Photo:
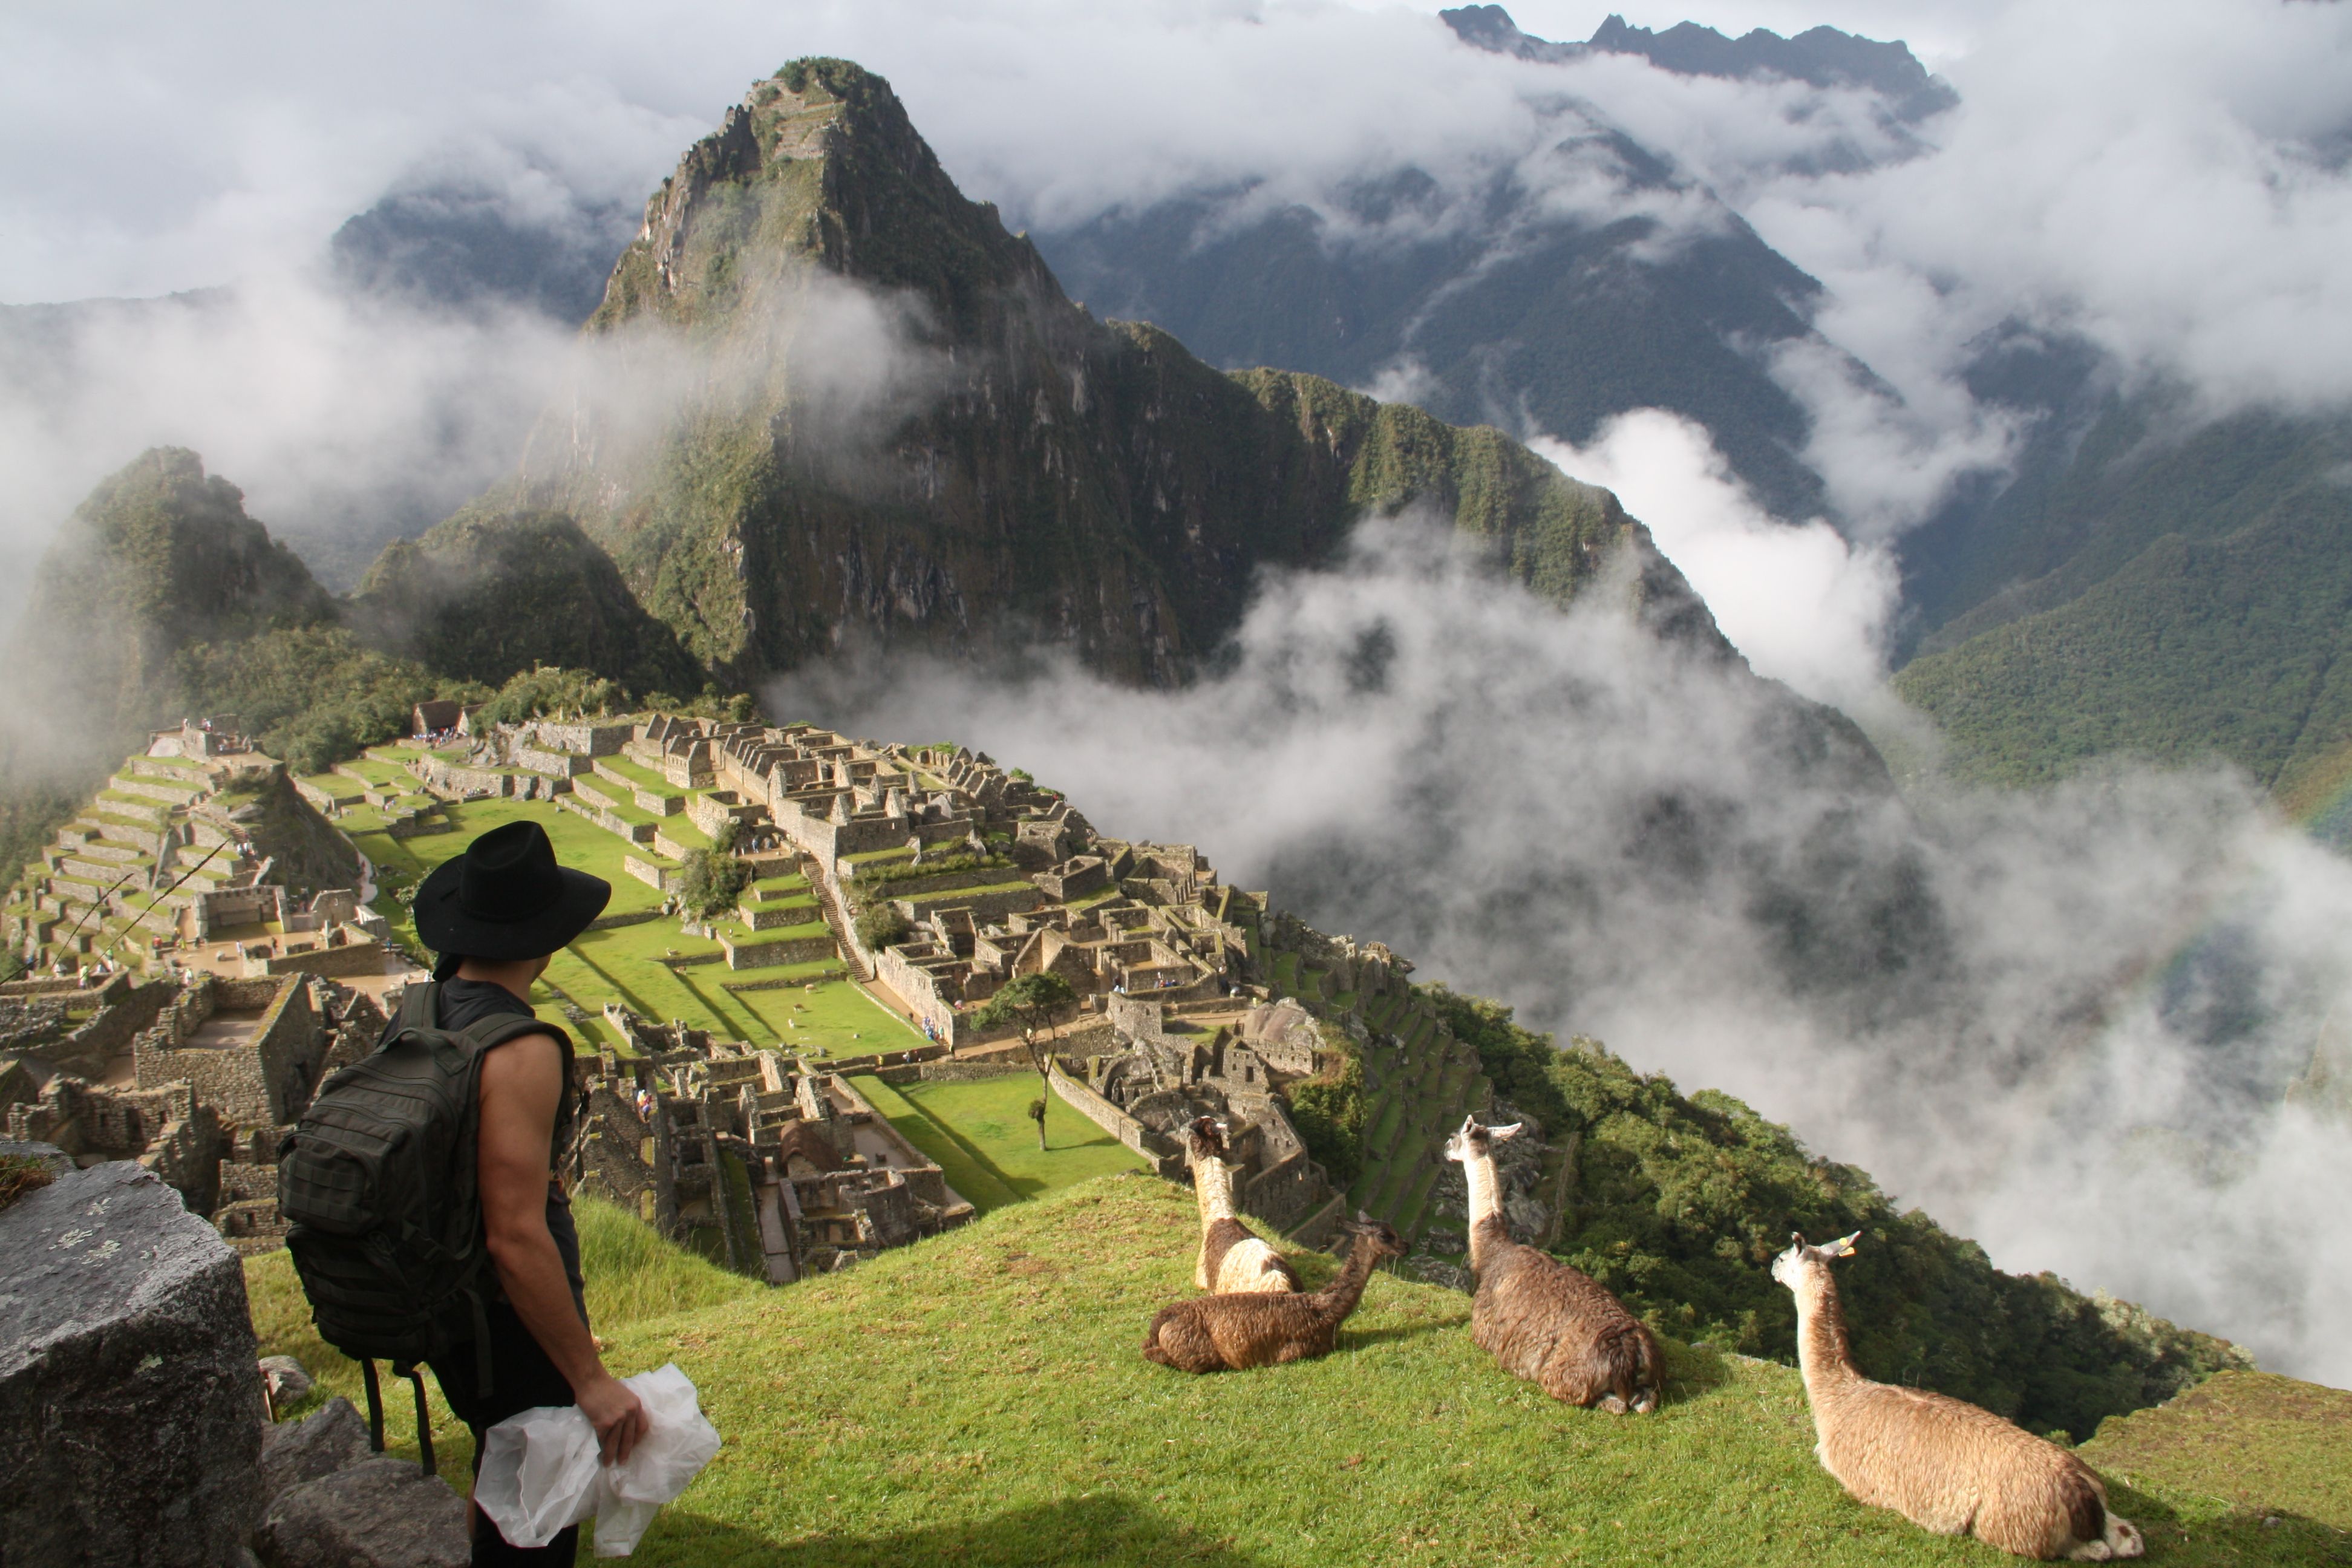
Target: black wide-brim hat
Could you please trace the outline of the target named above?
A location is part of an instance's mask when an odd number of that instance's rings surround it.
[[[610,884],[594,876],[559,866],[545,830],[535,821],[520,820],[498,827],[474,839],[464,853],[436,868],[418,887],[412,909],[418,939],[437,953],[495,961],[530,959],[557,952],[586,930],[604,909],[613,892]]]

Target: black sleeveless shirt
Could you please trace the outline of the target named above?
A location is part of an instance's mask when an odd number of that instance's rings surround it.
[[[552,1174],[570,1136],[575,1106],[568,1047],[562,1086],[551,1149],[546,1224],[562,1258],[566,1277],[583,1323],[587,1321],[579,1239],[569,1201]],[[532,1008],[504,987],[491,983],[453,977],[438,983],[438,1027],[453,1033],[489,1017],[503,1016],[536,1016]],[[550,1030],[557,1039],[569,1043],[562,1031]]]

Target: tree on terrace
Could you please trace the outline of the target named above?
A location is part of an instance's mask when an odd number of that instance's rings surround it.
[[[1045,971],[1016,978],[1002,988],[974,1015],[974,1022],[983,1029],[1009,1023],[1021,1026],[1033,1066],[1044,1079],[1050,1076],[1051,1055],[1048,1045],[1040,1039],[1077,1000],[1076,991],[1063,976]]]

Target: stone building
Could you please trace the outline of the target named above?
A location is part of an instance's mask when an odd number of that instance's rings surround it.
[[[975,1212],[935,1163],[907,1142],[850,1084],[845,1073],[867,1064],[828,1064],[825,1068],[744,1044],[713,1041],[704,1031],[649,1026],[615,1005],[605,1013],[640,1054],[625,1059],[608,1050],[575,1063],[583,1105],[564,1173],[574,1187],[614,1202],[739,1272],[781,1284],[964,1224]]]
[[[1241,1210],[1313,1245],[1333,1235],[1348,1206],[1294,1128],[1279,1091],[1287,1084],[1332,1065],[1311,1017],[1295,1004],[1225,1003],[1174,1007],[1158,999],[1116,996],[1107,1007],[1108,1026],[1090,1038],[1083,1085],[1056,1079],[1061,1097],[1126,1142],[1159,1161],[1164,1174],[1181,1173],[1181,1132],[1197,1116],[1211,1116],[1226,1124],[1229,1153],[1236,1167],[1235,1199]]]
[[[54,1144],[86,1166],[114,1159],[139,1161],[243,1250],[276,1246],[283,1232],[276,1203],[275,1148],[327,1075],[374,1047],[385,1016],[373,999],[324,977],[290,974],[241,979],[196,974],[138,981],[119,973],[95,984],[35,981],[0,986],[0,1132],[14,1140]]]

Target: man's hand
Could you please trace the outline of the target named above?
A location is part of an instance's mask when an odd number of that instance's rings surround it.
[[[616,1378],[606,1375],[573,1390],[578,1405],[597,1434],[603,1463],[609,1464],[625,1461],[636,1445],[649,1430],[649,1420],[637,1395]]]

